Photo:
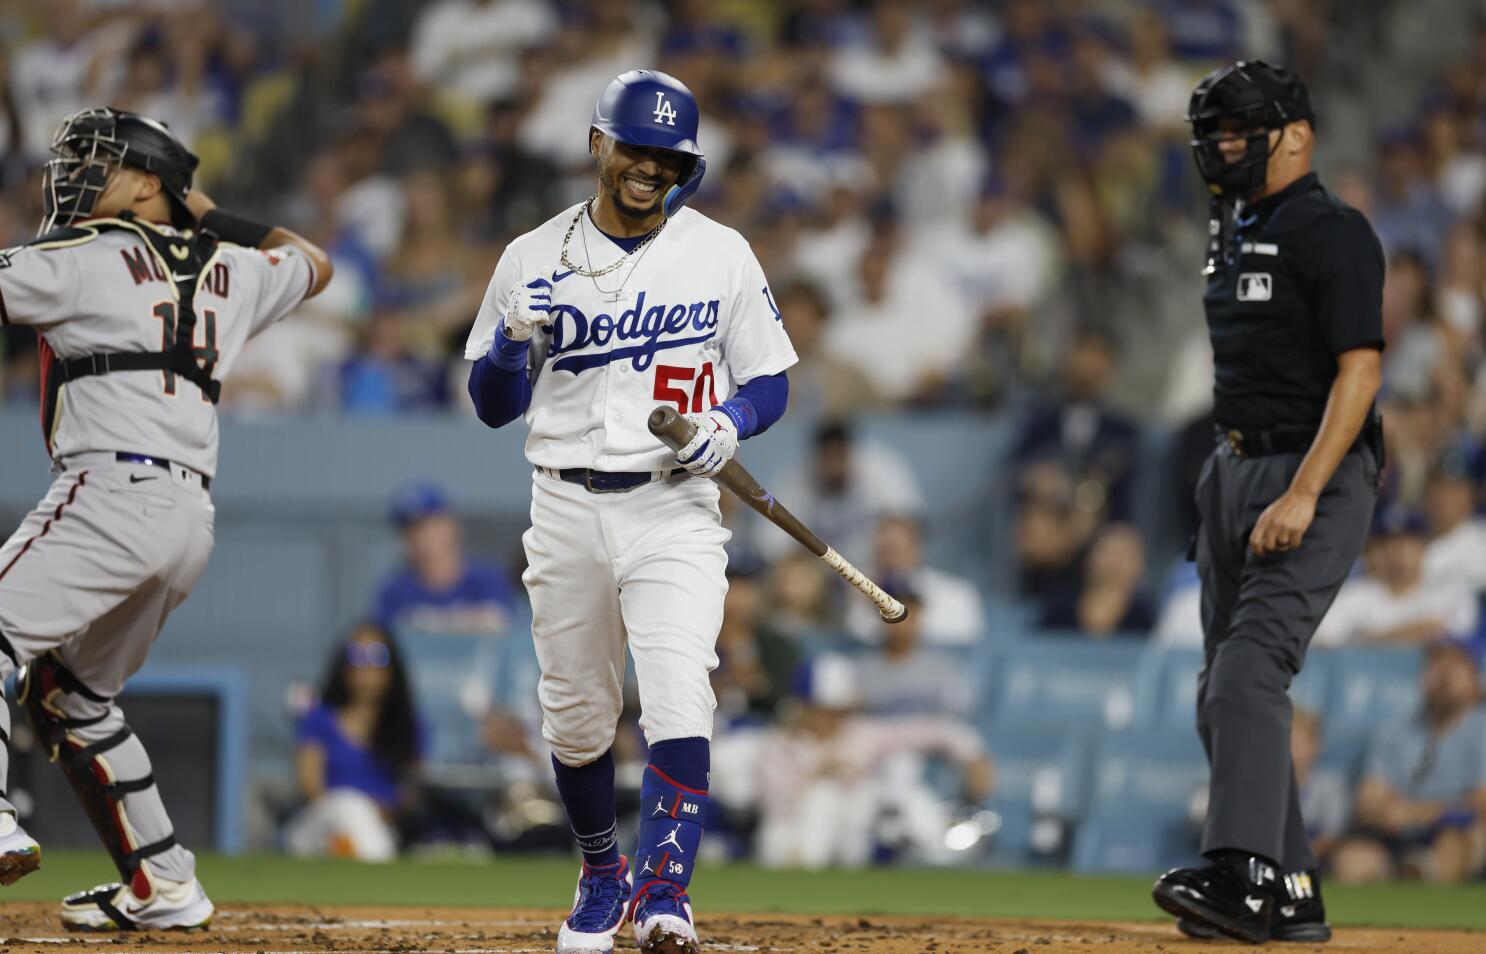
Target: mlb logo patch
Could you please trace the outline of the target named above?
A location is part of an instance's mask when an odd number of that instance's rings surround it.
[[[1272,296],[1272,278],[1270,273],[1243,273],[1239,276],[1237,288],[1237,300],[1242,301],[1269,301]]]

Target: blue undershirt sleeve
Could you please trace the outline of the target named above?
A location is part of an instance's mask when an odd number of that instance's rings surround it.
[[[757,377],[741,385],[733,397],[719,405],[732,419],[738,428],[740,439],[746,439],[763,432],[781,418],[786,408],[788,397],[788,380],[785,371],[772,375]]]
[[[531,384],[527,370],[528,342],[515,342],[505,336],[504,327],[499,327],[490,352],[475,363],[469,376],[468,389],[480,421],[493,428],[501,427],[521,416],[530,404],[532,393]]]

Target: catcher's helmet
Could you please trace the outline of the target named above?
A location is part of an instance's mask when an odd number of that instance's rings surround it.
[[[662,207],[666,216],[672,216],[698,188],[706,169],[705,157],[697,142],[699,110],[691,91],[676,78],[660,71],[637,69],[622,74],[611,82],[596,101],[591,126],[616,140],[629,145],[662,148],[683,153],[688,157],[675,184],[664,197]]]
[[[65,119],[50,144],[55,157],[46,163],[43,179],[45,214],[40,231],[42,235],[57,226],[65,226],[90,216],[116,164],[126,164],[156,175],[170,201],[176,226],[190,226],[193,222],[184,204],[199,160],[159,121],[133,113],[106,107],[83,110]]]
[[[1199,171],[1215,196],[1246,198],[1264,185],[1269,155],[1268,131],[1301,120],[1315,122],[1307,89],[1292,73],[1257,60],[1243,61],[1214,70],[1199,83],[1191,97],[1187,119],[1194,131],[1191,145]],[[1218,144],[1222,133],[1246,139],[1246,152],[1235,162],[1226,161]],[[1230,120],[1230,130],[1221,130],[1221,120]]]

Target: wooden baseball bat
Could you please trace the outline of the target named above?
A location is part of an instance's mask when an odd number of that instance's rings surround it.
[[[780,503],[734,458],[726,463],[715,479],[758,513],[783,530],[822,560],[852,586],[873,602],[886,622],[897,623],[906,618],[908,610],[904,604],[890,595],[823,541]],[[692,440],[695,430],[692,423],[669,406],[659,406],[649,415],[648,426],[651,433],[672,449],[678,451]]]

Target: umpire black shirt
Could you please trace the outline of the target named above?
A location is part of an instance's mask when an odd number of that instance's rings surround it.
[[[1227,222],[1212,224],[1223,233],[1203,297],[1215,361],[1215,418],[1222,428],[1319,427],[1337,369],[1336,355],[1360,347],[1383,348],[1381,306],[1385,263],[1380,243],[1363,215],[1326,190],[1312,172],[1280,191],[1239,210],[1224,206]]]

